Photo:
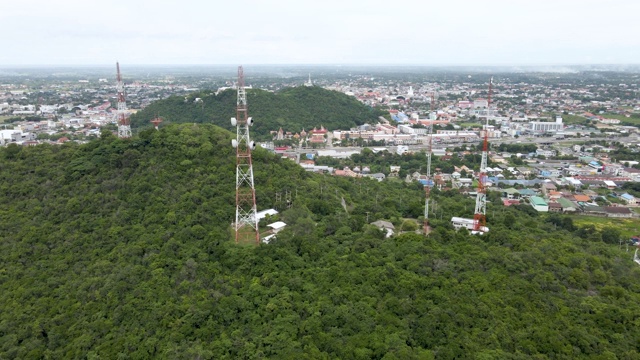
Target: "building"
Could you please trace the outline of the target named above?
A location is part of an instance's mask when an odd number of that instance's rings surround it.
[[[278,221],[267,225],[271,230],[273,234],[276,234],[283,229],[287,224],[281,221]]]
[[[606,206],[608,207],[604,207],[604,209],[608,217],[625,218],[631,218],[633,215],[632,211],[628,208],[626,207],[622,207]]]
[[[465,228],[468,230],[473,232],[474,228],[475,221],[472,219],[463,218],[459,217],[452,217],[451,222],[454,228],[457,230],[461,228]],[[480,233],[488,232],[489,228],[485,226],[480,228]]]
[[[637,205],[637,199],[633,196],[627,193],[623,194],[619,197],[628,205],[633,206]]]
[[[529,200],[530,200],[530,203],[534,209],[540,212],[547,212],[549,211],[549,207],[548,205],[543,198],[536,196],[531,196]]]
[[[576,212],[577,208],[575,204],[571,201],[565,198],[559,198],[557,203],[561,206],[562,212]]]
[[[530,122],[531,131],[535,133],[555,132],[562,131],[564,127],[563,125],[563,121],[562,117],[558,116],[555,122]]]
[[[382,220],[378,220],[378,221],[373,222],[370,224],[375,226],[379,229],[385,232],[385,237],[388,238],[394,235],[395,228],[393,224],[390,222]]]
[[[486,99],[478,98],[480,99],[475,99],[473,103],[473,108],[476,109],[484,109],[488,108],[488,100]]]

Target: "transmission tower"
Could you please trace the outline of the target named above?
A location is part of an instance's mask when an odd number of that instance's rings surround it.
[[[153,127],[157,130],[159,130],[159,124],[163,122],[163,119],[159,117],[157,117],[149,121],[155,126]]]
[[[243,66],[238,66],[237,100],[236,117],[231,119],[232,126],[236,126],[237,131],[237,135],[236,139],[232,140],[232,145],[236,150],[236,213],[234,226],[236,234],[235,239],[236,243],[243,242],[252,241],[255,236],[256,245],[260,243],[257,213],[256,200],[251,152],[255,147],[255,142],[250,140],[249,132],[249,128],[253,123],[252,117],[248,117],[247,99],[246,95],[243,71]]]
[[[424,225],[423,223],[424,234],[428,235],[430,231],[429,220],[429,210],[430,194],[431,186],[433,185],[431,175],[432,140],[433,130],[434,121],[436,120],[437,116],[431,114],[437,114],[437,110],[435,106],[435,95],[433,92],[431,95],[430,110],[430,123],[428,127],[428,135],[427,158],[427,182],[424,187],[425,191]]]
[[[116,63],[117,69],[117,82],[116,86],[117,94],[117,113],[118,135],[119,138],[131,138],[131,132],[130,121],[127,115],[127,109],[125,97],[125,92],[124,83],[123,83],[119,66],[119,62]]]
[[[482,155],[478,182],[476,202],[474,214],[474,231],[482,232],[486,227],[486,187],[487,173],[486,173],[488,153],[488,133],[489,129],[488,120],[489,116],[487,116],[483,131],[484,131],[484,135]],[[489,109],[491,105],[492,83],[493,78],[491,77],[489,85],[488,102],[487,108]]]
[[[286,190],[285,196],[287,207],[287,208],[291,208],[292,204],[291,192],[288,190]]]

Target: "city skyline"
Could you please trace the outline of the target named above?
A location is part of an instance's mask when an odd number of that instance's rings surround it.
[[[36,0],[8,3],[0,16],[0,41],[6,51],[0,52],[0,66],[21,65],[103,65],[117,61],[132,65],[273,64],[309,64],[455,66],[571,65],[592,64],[636,64],[640,62],[640,40],[633,36],[638,30],[633,18],[640,10],[640,4],[627,0],[613,0],[605,4],[600,1],[531,1],[515,3],[503,0],[480,2],[458,0],[432,4],[412,0],[399,5],[378,1],[326,1],[321,4],[307,4],[290,0],[248,1],[243,4],[220,4],[190,0],[177,4],[150,7],[142,0],[116,0],[107,7],[76,0],[65,0],[53,3]]]

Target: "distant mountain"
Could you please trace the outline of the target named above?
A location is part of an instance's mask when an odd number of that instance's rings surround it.
[[[284,131],[298,132],[303,129],[307,130],[322,126],[329,130],[349,128],[366,123],[376,123],[383,112],[360,103],[357,99],[339,92],[328,90],[315,87],[303,87],[287,88],[276,93],[257,89],[249,89],[247,92],[249,115],[256,121],[251,133],[258,139],[268,139],[270,131],[277,130],[282,127]],[[206,91],[194,93],[186,97],[175,96],[155,102],[131,117],[132,127],[143,127],[150,126],[149,121],[158,116],[171,123],[211,123],[233,131],[229,119],[235,116],[236,98],[236,91],[229,89],[216,94]]]

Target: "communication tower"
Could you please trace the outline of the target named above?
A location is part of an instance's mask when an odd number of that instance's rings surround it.
[[[437,113],[437,109],[435,106],[435,95],[433,92],[431,95],[430,110],[430,123],[428,127],[428,135],[427,158],[427,182],[424,187],[425,193],[424,223],[423,226],[425,236],[430,233],[429,218],[429,212],[430,192],[433,182],[431,176],[431,168],[432,146],[432,141],[434,121],[436,120],[437,116],[432,115]]]
[[[159,117],[156,117],[150,121],[154,126],[156,130],[159,130],[158,127],[161,122],[163,122],[163,119]]]
[[[255,142],[250,140],[249,132],[249,128],[253,123],[252,118],[248,116],[248,110],[243,71],[243,66],[238,66],[237,100],[236,117],[231,119],[231,124],[237,128],[237,135],[236,139],[232,140],[232,145],[236,150],[236,212],[234,226],[236,243],[256,240],[255,241],[258,245],[260,241],[258,224],[254,181],[251,152],[255,147]]]
[[[487,166],[488,150],[488,133],[489,129],[488,122],[488,115],[484,127],[484,135],[482,155],[478,182],[477,193],[474,216],[474,231],[482,232],[486,227],[486,188],[487,174],[486,170]],[[493,78],[491,78],[489,84],[488,104],[487,106],[489,109],[491,105],[492,83]]]
[[[118,62],[116,63],[117,69],[117,82],[116,86],[117,94],[117,112],[118,134],[118,138],[131,138],[131,130],[130,121],[127,115],[127,109],[125,97],[125,91],[124,84],[122,80],[119,64]]]

